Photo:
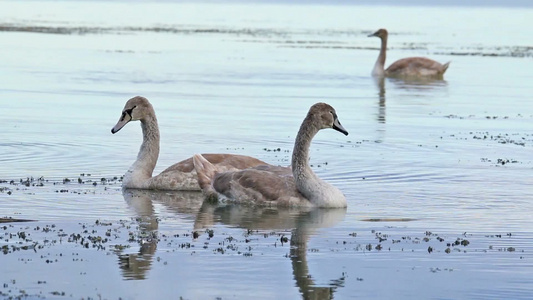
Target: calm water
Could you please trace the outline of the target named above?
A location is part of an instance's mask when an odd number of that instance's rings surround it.
[[[533,39],[530,33],[533,11],[530,7],[440,7],[294,4],[197,4],[187,3],[2,1],[0,12],[1,69],[0,77],[2,136],[0,147],[0,216],[37,220],[0,227],[3,248],[0,295],[53,298],[154,299],[183,297],[187,299],[295,298],[460,299],[530,299],[533,291],[533,107],[530,96],[533,92]],[[135,159],[142,139],[139,123],[131,123],[114,136],[110,133],[127,99],[139,94],[147,97],[155,107],[161,132],[161,154],[155,173],[195,153],[227,152],[251,155],[273,164],[288,165],[295,134],[310,105],[320,101],[332,104],[350,135],[346,137],[330,129],[319,133],[312,144],[311,163],[318,175],[339,187],[348,197],[348,210],[278,210],[203,203],[199,194],[124,191],[117,180]],[[379,39],[365,37],[381,27],[390,31],[387,65],[402,57],[427,56],[441,62],[452,61],[443,81],[418,82],[388,79],[378,82],[369,75],[378,54]],[[27,187],[19,181],[34,177]]]

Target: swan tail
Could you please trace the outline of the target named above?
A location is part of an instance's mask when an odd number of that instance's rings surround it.
[[[442,70],[442,74],[444,74],[448,68],[451,62],[450,60],[449,62],[448,62],[444,64],[443,63]]]
[[[198,181],[200,188],[206,197],[207,200],[211,200],[215,201],[218,200],[218,195],[213,187],[212,182],[217,172],[217,168],[204,157],[200,154],[193,154],[193,161],[194,167],[198,176]]]

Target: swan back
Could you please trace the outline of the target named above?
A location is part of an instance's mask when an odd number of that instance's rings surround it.
[[[222,172],[216,167],[199,154],[193,156],[194,165],[198,175],[198,182],[207,200],[227,200],[233,202],[262,205],[287,206],[313,206],[305,197],[298,192],[290,168],[270,165],[263,165],[243,170]]]
[[[423,57],[411,57],[398,60],[389,66],[385,71],[387,75],[392,77],[397,76],[414,76],[419,77],[436,76],[440,76],[444,74],[448,67],[450,62],[443,65],[436,61]]]

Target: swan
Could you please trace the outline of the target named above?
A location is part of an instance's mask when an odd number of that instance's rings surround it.
[[[196,153],[193,157],[194,166],[197,172],[200,187],[208,199],[227,199],[231,201],[264,205],[295,206],[324,207],[334,207],[341,208],[347,206],[346,198],[340,190],[320,179],[312,170],[309,165],[309,149],[312,139],[321,129],[332,128],[348,136],[348,133],[341,124],[333,107],[325,103],[317,103],[311,107],[300,128],[296,138],[292,156],[291,167],[284,167],[268,165],[262,165],[243,170],[222,172],[202,155]]]
[[[131,121],[140,121],[143,134],[143,141],[138,154],[137,159],[131,166],[123,177],[122,188],[165,190],[183,190],[200,191],[197,177],[192,158],[186,159],[171,166],[153,178],[152,174],[158,159],[160,148],[160,137],[158,124],[154,109],[150,102],[145,97],[137,96],[128,100],[125,105],[120,118],[116,125],[111,129],[111,133],[115,134]],[[215,165],[222,170],[231,170],[242,169],[265,164],[267,163],[249,156],[226,154],[204,154],[204,157],[211,163]]]
[[[372,76],[403,77],[401,76],[410,77],[442,77],[449,66],[450,62],[443,64],[427,58],[421,57],[411,57],[398,60],[385,69],[384,68],[386,56],[388,33],[387,29],[380,29],[372,34],[368,35],[368,37],[379,37],[381,40],[381,49],[379,55],[372,72]]]

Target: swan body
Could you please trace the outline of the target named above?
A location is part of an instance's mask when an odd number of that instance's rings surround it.
[[[194,165],[197,172],[200,186],[208,198],[225,199],[232,201],[264,205],[292,206],[327,207],[347,207],[346,198],[340,190],[319,178],[312,170],[309,165],[309,147],[313,138],[320,129],[332,128],[348,136],[348,132],[341,125],[333,107],[324,103],[317,103],[311,107],[298,132],[293,150],[291,167],[284,167],[268,165],[262,165],[247,169],[235,171],[220,171],[217,166],[212,165],[204,156],[197,154],[193,156]]]
[[[372,71],[372,76],[389,77],[442,77],[449,66],[450,62],[441,65],[439,62],[423,57],[412,57],[401,59],[393,63],[386,69],[384,68],[386,57],[388,35],[388,31],[385,29],[380,29],[368,37],[379,37],[381,40],[381,49],[377,60]]]
[[[126,125],[129,121],[140,121],[143,134],[143,141],[136,160],[128,170],[124,176],[122,186],[124,188],[161,190],[183,190],[200,191],[198,179],[192,158],[186,159],[171,166],[156,176],[152,177],[158,158],[160,149],[160,134],[156,116],[152,105],[146,98],[138,96],[127,100],[118,123],[110,130],[113,134],[117,132]],[[234,170],[247,168],[265,164],[264,162],[249,156],[226,154],[204,154],[204,157],[211,163],[215,165],[222,170]]]

